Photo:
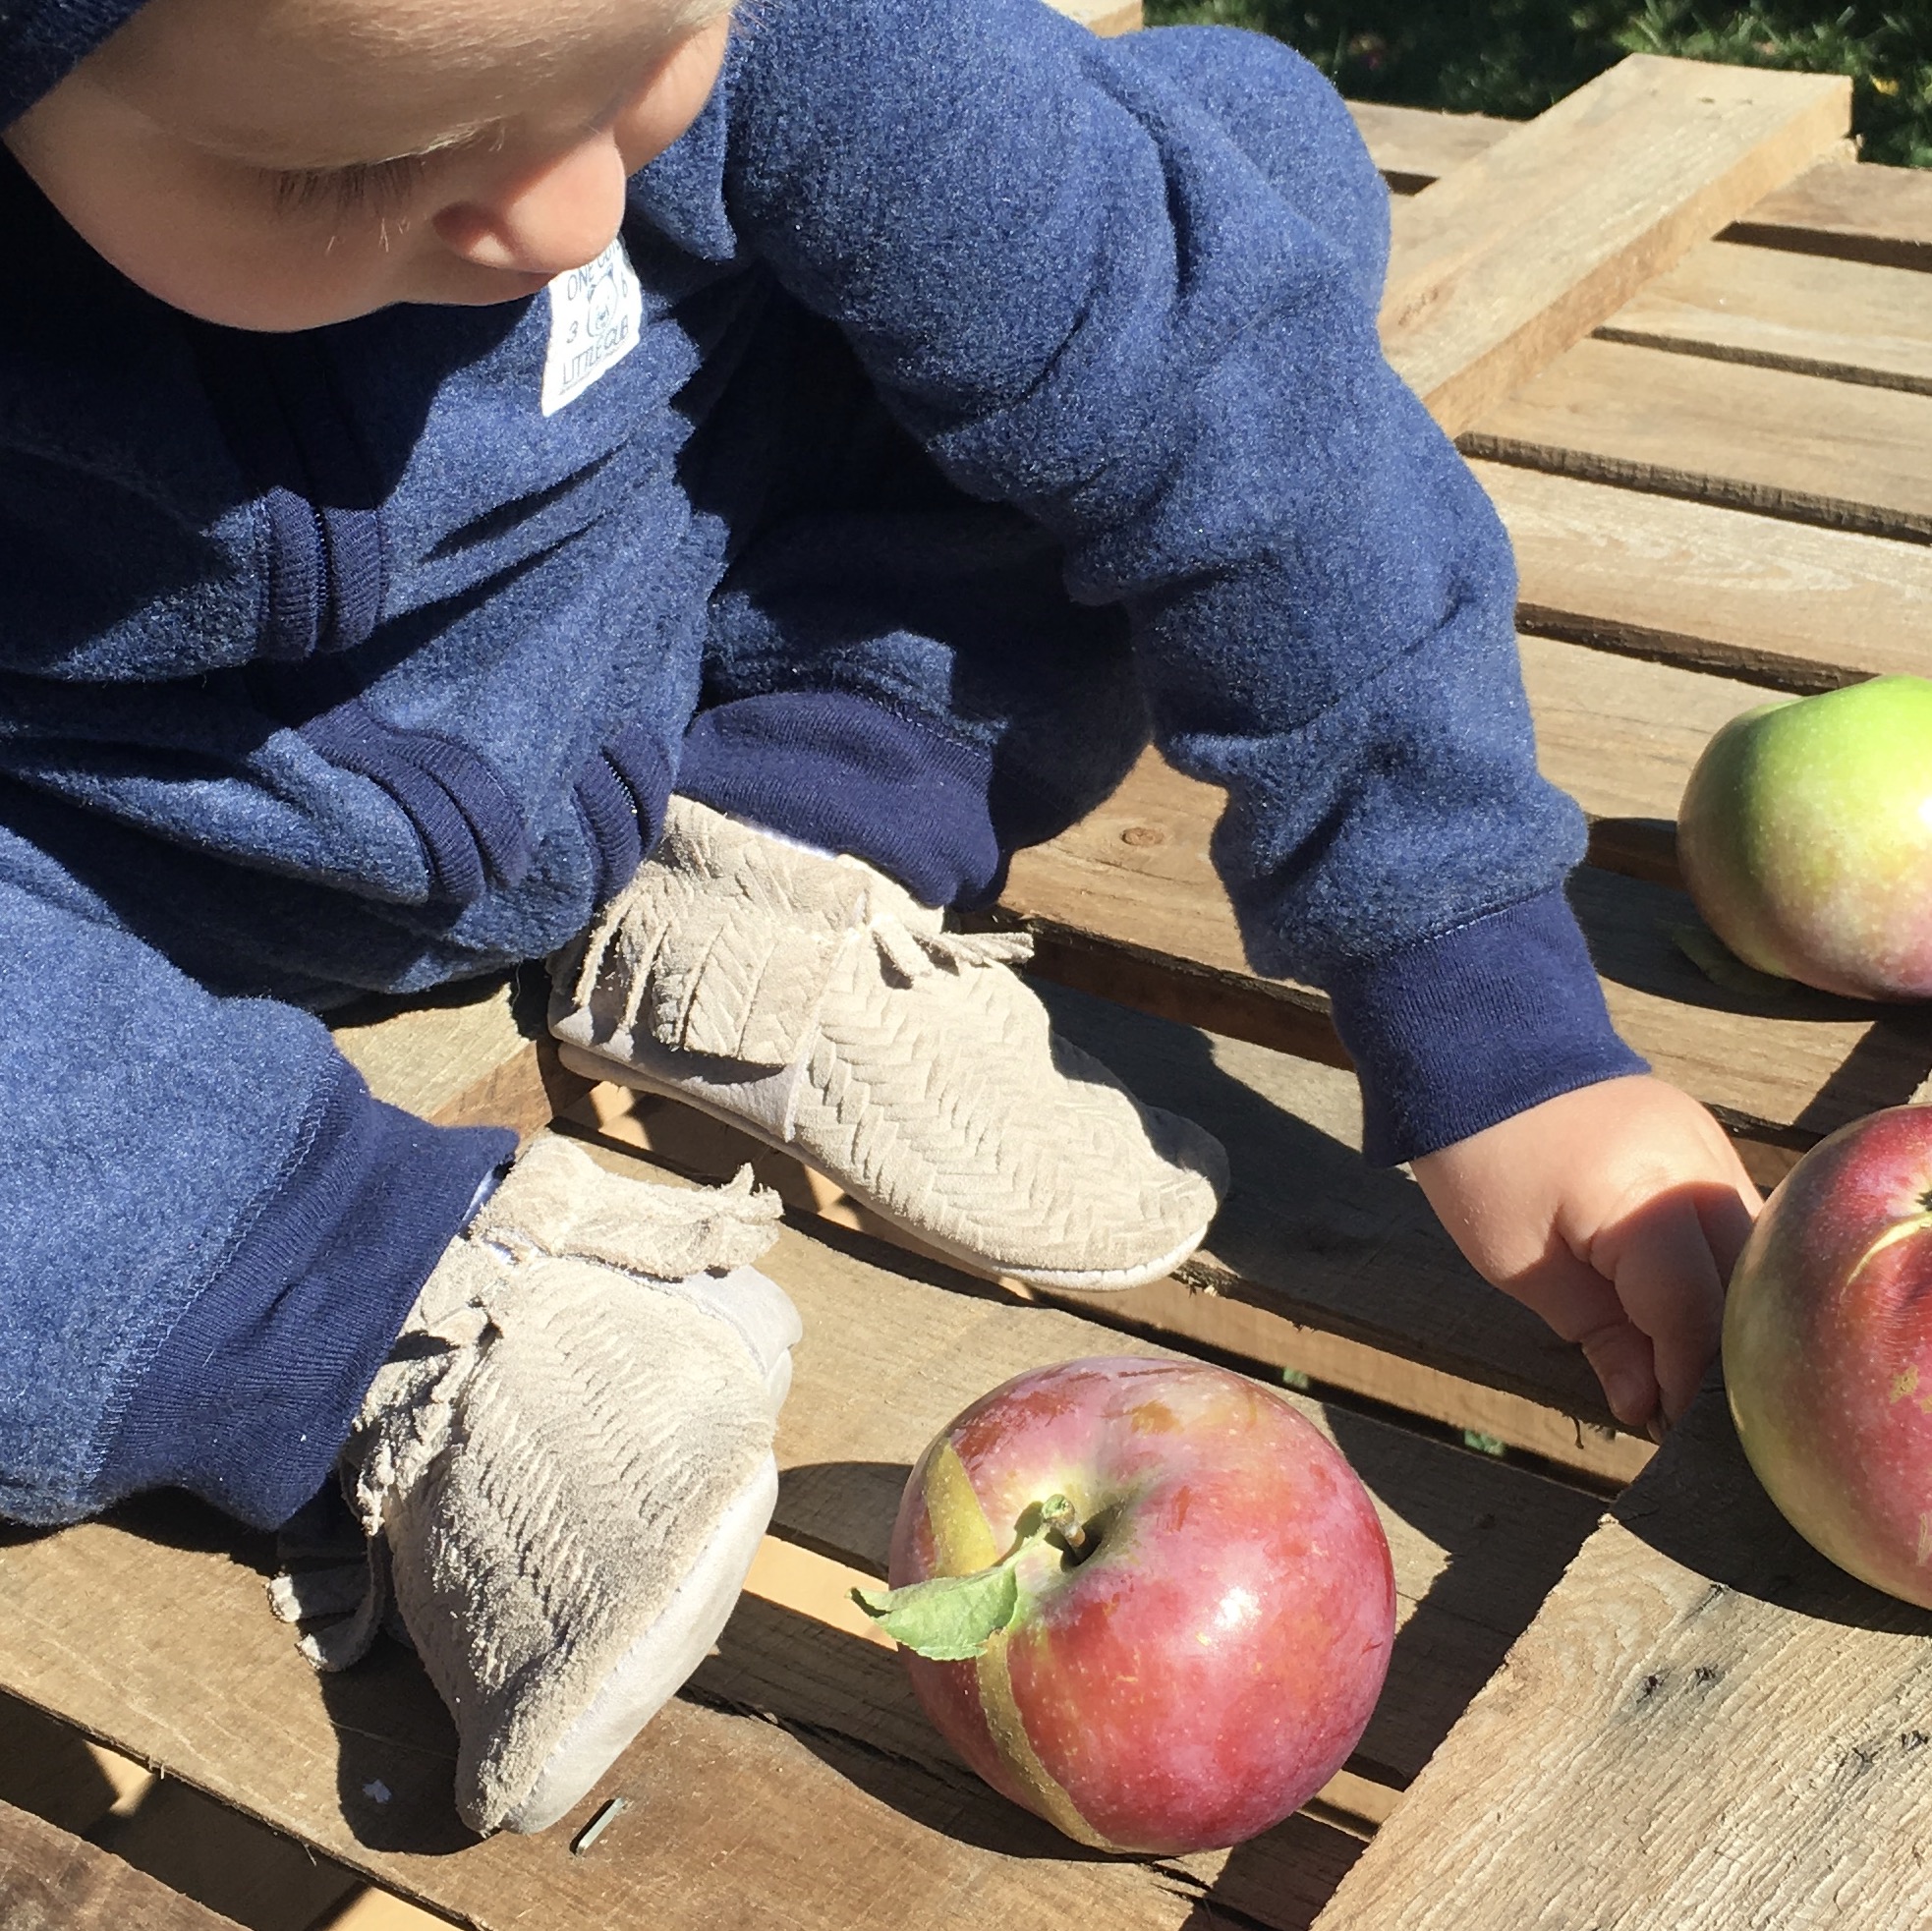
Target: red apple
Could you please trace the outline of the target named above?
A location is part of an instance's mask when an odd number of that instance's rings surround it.
[[[1885,676],[1801,701],[1782,700],[1741,714],[1717,732],[1691,773],[1678,814],[1677,849],[1685,884],[1708,925],[1734,954],[1755,969],[1851,997],[1885,999],[1932,997],[1932,679]]]
[[[1860,1579],[1904,1599],[1932,1609],[1932,1106],[1906,1106],[1878,1112],[1835,1132],[1804,1157],[1773,1195],[1739,1258],[1729,1293],[1722,1345],[1730,1402],[1741,1443],[1758,1478],[1790,1523],[1825,1556]]]
[[[1366,1491],[1334,1446],[1276,1391],[1232,1372],[1193,1361],[1130,1358],[1078,1361],[1024,1374],[972,1403],[926,1450],[906,1486],[892,1540],[890,1578],[900,1589],[936,1577],[976,1576],[975,1588],[1008,1597],[977,1656],[938,1643],[942,1662],[906,1651],[919,1700],[946,1738],[988,1783],[1084,1844],[1110,1850],[1167,1853],[1233,1845],[1292,1813],[1343,1764],[1365,1728],[1386,1675],[1393,1635],[1394,1590],[1388,1545]]]

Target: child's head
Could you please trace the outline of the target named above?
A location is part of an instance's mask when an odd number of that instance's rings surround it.
[[[0,136],[81,236],[133,280],[173,306],[231,326],[277,330],[316,326],[400,302],[485,304],[526,295],[603,251],[621,221],[625,178],[683,134],[708,97],[723,57],[730,0],[151,0]]]

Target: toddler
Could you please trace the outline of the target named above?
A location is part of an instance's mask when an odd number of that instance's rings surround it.
[[[702,1656],[728,1613],[776,1494],[770,1443],[797,1316],[755,1268],[775,1209],[746,1188],[675,1193],[609,1176],[564,1141],[436,1128],[373,1101],[314,1015],[365,991],[409,992],[548,956],[554,1029],[574,1066],[697,1105],[805,1158],[919,1238],[983,1271],[1089,1289],[1154,1278],[1200,1241],[1225,1180],[1221,1149],[1052,1036],[1010,940],[952,933],[942,915],[995,896],[1005,860],[1105,798],[1147,743],[1228,795],[1215,849],[1256,968],[1323,985],[1361,1076],[1370,1159],[1407,1162],[1466,1256],[1587,1351],[1619,1417],[1654,1429],[1682,1411],[1715,1348],[1723,1281],[1756,1199],[1718,1126],[1617,1040],[1561,884],[1582,849],[1579,814],[1540,779],[1514,653],[1507,543],[1471,476],[1378,354],[1388,201],[1336,96],[1282,46],[1221,29],[1097,39],[1030,0],[0,0],[0,939],[8,1011],[0,1084],[11,1134],[0,1188],[0,1513],[59,1523],[166,1484],[271,1526],[335,1478],[369,1533],[368,1570],[307,1646],[325,1668],[353,1660],[393,1605],[457,1721],[459,1807],[475,1829],[539,1829],[570,1807]],[[291,1581],[285,1615],[325,1606]]]

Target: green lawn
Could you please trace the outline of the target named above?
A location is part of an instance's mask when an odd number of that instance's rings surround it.
[[[1258,28],[1286,40],[1310,57],[1352,97],[1514,117],[1530,117],[1630,50],[1849,74],[1854,81],[1854,122],[1866,160],[1932,167],[1932,0],[1834,6],[1815,0],[1750,0],[1739,6],[1712,0],[1148,0],[1149,23],[1211,21]]]

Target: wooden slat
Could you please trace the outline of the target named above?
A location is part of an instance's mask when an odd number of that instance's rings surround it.
[[[1708,241],[1644,288],[1595,331],[1599,339],[1730,362],[1919,394],[1932,394],[1932,282],[1911,270]]]
[[[1633,56],[1394,208],[1394,248],[1383,313],[1383,339],[1392,363],[1452,433],[1464,428],[1518,383],[1603,320],[1647,281],[1816,158],[1847,132],[1850,85],[1840,77],[1791,75]]]
[[[1480,114],[1451,114],[1373,102],[1348,101],[1348,108],[1376,166],[1394,194],[1411,195],[1480,154],[1522,124]]]
[[[784,1477],[777,1522],[785,1531],[881,1570],[900,1490],[918,1453],[952,1415],[986,1389],[1025,1369],[1081,1355],[1157,1353],[1150,1343],[1101,1331],[1068,1311],[987,1294],[974,1283],[946,1293],[880,1267],[857,1272],[854,1255],[801,1239],[768,1267],[799,1305],[809,1338],[799,1353],[797,1391],[781,1421],[778,1450]],[[1389,1689],[1358,1753],[1386,1782],[1407,1783],[1498,1661],[1598,1517],[1595,1499],[1362,1416],[1291,1395],[1287,1398],[1338,1444],[1375,1496],[1394,1557],[1401,1627]],[[893,1336],[889,1355],[878,1346],[880,1334]]]
[[[527,1137],[585,1092],[588,1083],[561,1067],[542,1024],[547,986],[540,968],[533,965],[517,975],[456,985],[422,995],[365,1000],[333,1017],[331,1031],[338,1047],[364,1076],[375,1097],[443,1125],[504,1125]]]
[[[93,1743],[16,1699],[0,1695],[0,1802],[34,1813],[68,1833],[83,1837],[116,1809],[129,1807],[146,1793],[155,1780],[145,1767]]]
[[[1707,673],[1624,658],[1543,638],[1525,637],[1519,642],[1524,677],[1535,721],[1541,769],[1580,804],[1591,820],[1591,862],[1616,871],[1676,884],[1674,821],[1688,775],[1712,735],[1734,716],[1763,705],[1769,696],[1761,687]]]
[[[1847,142],[1757,202],[1720,234],[1727,241],[1919,270],[1932,269],[1932,171],[1858,164]],[[1352,100],[1349,107],[1374,161],[1396,194],[1413,194],[1473,158],[1522,124],[1480,115],[1458,114]]]
[[[1060,1033],[1112,1066],[1145,1100],[1202,1120],[1225,1140],[1233,1164],[1233,1189],[1202,1247],[1172,1278],[1123,1292],[1036,1295],[1159,1341],[1198,1344],[1525,1450],[1599,1482],[1622,1483],[1648,1462],[1651,1444],[1617,1429],[1589,1368],[1537,1319],[1482,1283],[1453,1249],[1410,1178],[1367,1168],[1360,1160],[1360,1100],[1350,1074],[1138,1012],[1112,997],[1092,998],[1051,984],[1042,988]],[[826,1180],[686,1108],[604,1085],[566,1117],[700,1179],[722,1180],[747,1162],[794,1207],[900,1246],[907,1242]]]
[[[790,1699],[730,1695],[731,1675],[714,1675],[666,1708],[582,1811],[541,1837],[470,1840],[449,1806],[454,1737],[416,1661],[385,1644],[359,1670],[325,1683],[313,1677],[262,1608],[259,1546],[188,1505],[138,1512],[149,1535],[99,1522],[11,1552],[0,1572],[7,1617],[0,1670],[84,1726],[133,1740],[179,1776],[416,1900],[482,1931],[540,1924],[548,1931],[603,1931],[616,1923],[707,1931],[722,1925],[839,1931],[856,1924],[1057,1931],[1069,1911],[1140,1931],[1179,1931],[1219,1873],[1180,1862],[1147,1865],[1087,1862],[960,1772],[940,1773],[867,1740],[912,1716],[876,1695],[898,1666],[857,1638],[836,1636],[830,1665],[812,1631],[752,1607],[725,1635],[716,1669],[788,1688]],[[1297,1818],[1267,1859],[1272,1877],[1302,1876],[1258,1922],[1296,1931],[1360,1847],[1355,1835]],[[568,1845],[601,1800],[616,1792],[630,1805],[588,1856],[572,1856]]]
[[[1916,169],[1827,162],[1805,171],[1781,190],[1774,191],[1727,231],[1724,239],[1923,271],[1932,268],[1932,172]]]
[[[1464,453],[1839,529],[1932,543],[1932,396],[1885,391],[1800,374],[1593,340],[1578,343],[1459,437]]]
[[[154,1879],[40,1818],[0,1801],[0,1931],[239,1931],[235,1921],[176,1894]]]
[[[313,1931],[442,1931],[449,1920],[432,1915],[402,1900],[373,1889],[364,1889],[352,1903]]]
[[[1859,1931],[1914,1931],[1932,1919],[1932,1618],[1865,1589],[1813,1554],[1779,1517],[1743,1462],[1720,1393],[1710,1391],[1589,1543],[1498,1675],[1410,1791],[1319,1921],[1323,1931],[1462,1931],[1465,1926],[1617,1925],[1619,1931],[1859,1926]]]
[[[1676,268],[1647,285],[1595,331],[1603,339],[1919,394],[1932,394],[1932,282],[1910,270],[1719,242],[1695,248]]]
[[[1881,673],[1932,674],[1932,547],[1759,517],[1749,513],[1480,460],[1472,466],[1508,526],[1522,581],[1517,622],[1527,630],[1693,667],[1735,672],[1784,690],[1810,693]]]
[[[361,1890],[360,1881],[340,1864],[175,1781],[158,1779],[137,1801],[122,1807],[88,1834],[92,1842],[169,1889],[256,1931],[307,1931]]]
[[[867,1640],[790,1609],[745,1608],[692,1691],[659,1718],[583,1813],[541,1838],[467,1845],[448,1807],[450,1732],[415,1664],[390,1651],[337,1680],[311,1676],[259,1601],[265,1546],[187,1504],[159,1502],[113,1522],[11,1541],[0,1556],[0,1682],[409,1896],[477,1924],[1060,1925],[1069,1911],[1132,1926],[1180,1926],[1203,1902],[1280,1928],[1301,1925],[1358,1847],[1349,1833],[1304,1817],[1232,1854],[1140,1865],[1087,1862],[958,1773],[916,1715],[894,1662]],[[1019,1368],[1082,1353],[1145,1351],[1145,1345],[978,1284],[929,1285],[788,1231],[766,1264],[801,1305],[809,1330],[780,1435],[782,1527],[876,1571],[908,1464],[933,1431],[974,1393]],[[1412,1775],[1597,1519],[1592,1498],[1345,1411],[1324,1417],[1376,1494],[1394,1547],[1404,1614],[1393,1683],[1356,1772],[1386,1787]],[[634,1805],[589,1857],[569,1856],[570,1833],[612,1792]]]
[[[1142,0],[1048,0],[1056,10],[1104,37],[1138,30],[1143,23]]]
[[[1611,1014],[1621,1032],[1664,1073],[1714,1107],[1746,1136],[1767,1131],[1772,1144],[1799,1148],[1873,1109],[1907,1102],[1932,1069],[1932,1007],[1866,1007],[1797,988],[1761,999],[1714,986],[1678,949],[1673,935],[1696,921],[1689,899],[1682,892],[1587,868],[1576,875],[1570,893],[1602,974]]]
[[[1671,934],[1695,918],[1686,896],[1661,885],[1586,867],[1571,893],[1606,979],[1611,1011],[1627,1038],[1663,1073],[1721,1110],[1748,1140],[1768,1150],[1800,1146],[1870,1107],[1904,1102],[1932,1068],[1932,1015],[1917,1007],[1876,1011],[1798,990],[1760,1003],[1712,986],[1676,948]],[[1106,805],[1059,839],[1016,858],[1002,907],[1022,924],[1044,926],[1068,953],[1116,959],[1120,942],[1188,961],[1221,988],[1218,1027],[1289,1051],[1326,1008],[1313,990],[1256,980],[1246,967],[1232,914],[1205,854],[1216,795],[1148,759]],[[1115,989],[1125,997],[1138,991],[1131,973],[1121,973]],[[1790,1163],[1759,1168],[1767,1182]]]

